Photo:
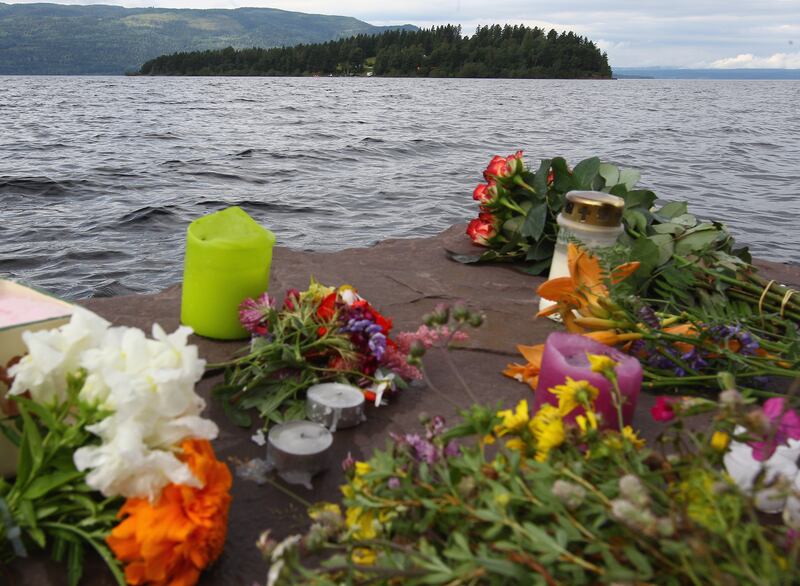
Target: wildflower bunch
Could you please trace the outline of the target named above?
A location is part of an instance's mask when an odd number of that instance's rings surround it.
[[[288,290],[281,305],[267,293],[256,299],[245,299],[240,306],[240,319],[244,327],[253,334],[251,347],[245,355],[225,363],[209,365],[209,369],[225,368],[225,379],[213,392],[233,421],[241,426],[249,426],[251,421],[250,411],[255,410],[267,427],[270,423],[304,417],[303,392],[313,384],[331,381],[347,382],[362,388],[368,400],[380,405],[385,392],[402,388],[406,381],[421,377],[419,371],[409,363],[411,348],[410,334],[400,334],[396,340],[391,336],[392,322],[347,284],[335,289],[312,280],[306,291]]]
[[[800,557],[792,516],[786,523],[763,523],[757,513],[758,493],[740,488],[727,474],[723,460],[727,448],[716,438],[748,420],[751,432],[761,420],[761,434],[769,434],[784,446],[796,432],[794,411],[770,404],[762,420],[736,391],[724,393],[719,402],[708,400],[679,410],[661,440],[649,448],[632,428],[605,429],[598,424],[592,389],[574,380],[557,391],[560,401],[531,414],[527,401],[496,411],[474,405],[455,428],[446,429],[441,418],[424,419],[425,433],[396,435],[386,450],[375,452],[368,461],[347,463],[347,483],[342,487],[344,512],[332,505],[332,519],[320,541],[316,521],[307,534],[291,537],[276,557],[277,546],[271,547],[269,585],[361,583],[387,584],[474,583],[488,584],[705,583],[792,584]],[[699,413],[711,418],[707,428],[690,432],[682,418]],[[612,367],[598,356],[592,360],[598,372],[612,373]],[[586,413],[571,422],[564,418],[575,409],[576,401]],[[458,439],[458,450],[447,448]]]

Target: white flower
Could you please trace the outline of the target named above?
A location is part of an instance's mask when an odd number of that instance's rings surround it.
[[[759,510],[768,513],[776,513],[782,511],[787,504],[787,492],[786,485],[797,483],[799,470],[797,463],[800,453],[800,441],[789,439],[787,445],[779,445],[773,455],[768,459],[762,462],[752,458],[752,447],[745,443],[735,441],[731,443],[729,450],[724,457],[724,464],[730,476],[742,490],[748,493],[752,493],[755,480],[763,468],[764,472],[764,482],[770,486],[758,490],[755,496],[756,506]],[[741,434],[747,430],[740,426],[735,429],[735,434]]]
[[[386,390],[395,388],[395,382],[396,374],[382,369],[377,369],[374,376],[376,380],[367,390],[372,391],[375,395],[375,406],[378,407],[382,404],[382,399],[383,395]]]
[[[12,367],[9,371],[14,380],[10,393],[16,395],[29,391],[35,401],[45,404],[57,404],[66,400],[67,376],[80,368],[80,357],[85,350],[95,347],[104,336],[110,324],[95,314],[76,305],[69,323],[56,329],[33,332],[27,331],[23,333],[23,339],[29,351],[18,364]]]
[[[107,496],[140,497],[156,500],[165,486],[172,483],[197,487],[201,486],[187,465],[179,460],[171,451],[152,449],[146,445],[140,429],[132,420],[115,427],[108,440],[100,445],[79,448],[72,457],[78,470],[90,470],[86,478],[87,484]],[[109,424],[116,418],[112,415],[93,428],[111,428]],[[95,432],[104,430],[91,430]]]
[[[87,376],[78,398],[84,402],[110,411],[111,415],[86,429],[100,438],[101,444],[79,448],[73,455],[76,468],[87,471],[86,484],[108,496],[144,497],[154,501],[165,486],[171,483],[200,486],[187,465],[176,458],[180,443],[187,439],[214,439],[219,432],[215,423],[199,416],[205,407],[205,401],[195,393],[195,384],[203,376],[205,361],[199,358],[197,346],[187,344],[191,329],[183,326],[170,335],[156,324],[150,340],[140,329],[125,327],[110,327],[109,322],[77,306],[69,323],[56,330],[22,334],[30,352],[10,372],[16,377],[11,393],[18,394],[29,390],[34,400],[48,405],[66,400],[67,375],[84,368]]]

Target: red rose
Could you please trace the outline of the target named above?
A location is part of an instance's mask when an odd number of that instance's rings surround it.
[[[550,185],[553,183],[554,179],[554,171],[552,170],[550,170],[546,178],[546,182],[549,186]]]
[[[507,164],[505,158],[497,155],[495,155],[490,162],[483,174],[487,182],[493,181],[495,177],[504,177]]]
[[[524,164],[522,159],[523,155],[523,151],[517,151],[516,153],[504,158],[498,155],[494,156],[484,172],[484,177],[489,183],[492,179],[499,178],[508,178],[521,173],[524,169]]]
[[[486,212],[482,212],[478,218],[472,220],[468,226],[466,232],[475,244],[485,246],[489,246],[489,240],[495,236],[497,232],[495,227],[494,216]]]
[[[491,183],[487,184],[479,183],[473,192],[473,199],[480,202],[482,204],[486,204],[491,202],[492,198],[489,193],[489,188]]]

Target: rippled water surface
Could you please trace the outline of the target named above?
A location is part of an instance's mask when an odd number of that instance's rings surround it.
[[[70,298],[157,290],[181,279],[184,232],[191,219],[229,205],[240,205],[277,234],[279,244],[304,249],[329,249],[369,245],[384,238],[429,235],[475,214],[471,193],[491,155],[524,149],[530,161],[562,154],[572,163],[595,154],[610,162],[642,169],[642,184],[667,199],[687,199],[696,214],[723,220],[761,258],[795,262],[800,238],[794,224],[800,213],[800,82],[665,80],[579,81],[533,80],[463,80],[344,78],[192,78],[0,77],[0,274],[20,278]]]

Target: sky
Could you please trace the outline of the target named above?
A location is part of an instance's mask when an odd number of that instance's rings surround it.
[[[800,0],[492,0],[320,0],[59,0],[67,4],[116,4],[131,7],[208,8],[267,7],[301,12],[352,16],[376,25],[403,24],[408,23],[423,27],[444,24],[460,24],[465,34],[472,34],[478,25],[499,24],[520,24],[573,31],[595,41],[608,55],[611,67],[640,67],[653,66],[703,68],[800,68]]]

